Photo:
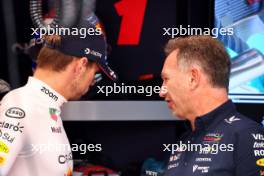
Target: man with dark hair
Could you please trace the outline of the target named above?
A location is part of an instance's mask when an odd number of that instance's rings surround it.
[[[242,176],[264,175],[264,144],[264,134],[260,124],[257,123],[237,112],[233,103],[228,98],[228,89],[230,69],[230,59],[221,43],[209,36],[191,36],[183,38],[173,39],[168,42],[165,51],[168,56],[164,64],[162,72],[163,86],[166,86],[167,92],[161,92],[160,96],[164,98],[167,102],[174,115],[189,122],[189,130],[183,135],[178,143],[173,145],[172,152],[165,175],[168,176],[183,175],[181,176],[198,175],[231,176]]]
[[[110,79],[116,80],[117,76],[110,68],[107,63],[106,56],[106,44],[104,36],[89,36],[86,38],[70,35],[72,36],[47,36],[44,40],[44,45],[38,56],[37,63],[37,67],[34,73],[34,76],[29,78],[28,82],[25,86],[10,92],[4,97],[1,103],[0,110],[0,175],[25,176],[47,176],[72,175],[73,166],[71,148],[60,117],[61,109],[62,105],[68,100],[76,100],[86,93],[94,81],[95,74],[99,69],[105,72]]]

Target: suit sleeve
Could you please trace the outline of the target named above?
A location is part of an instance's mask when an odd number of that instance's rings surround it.
[[[26,116],[24,108],[17,104],[18,103],[6,102],[2,102],[0,106],[0,176],[6,176],[12,168],[12,167],[15,162],[18,155],[21,151],[24,145],[24,141],[25,135],[26,124],[25,122]]]
[[[260,127],[256,127],[258,128],[253,128],[241,131],[237,136],[237,141],[234,153],[235,154],[236,176],[242,176],[240,175],[247,176],[260,175],[264,175],[264,132],[262,128]]]

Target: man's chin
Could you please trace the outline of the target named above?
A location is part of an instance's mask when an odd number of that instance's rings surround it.
[[[69,100],[74,101],[80,100],[80,98],[84,95],[79,94],[77,95],[76,95]]]
[[[75,97],[72,98],[68,100],[72,101],[76,101],[80,99],[76,97]]]
[[[172,114],[173,116],[178,118],[182,120],[186,120],[186,118],[182,116],[178,113],[172,110]]]

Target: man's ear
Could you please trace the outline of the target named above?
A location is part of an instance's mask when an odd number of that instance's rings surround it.
[[[76,59],[76,60],[74,64],[74,72],[76,75],[80,75],[81,74],[85,71],[87,67],[88,61],[86,57],[84,57],[80,58]]]
[[[192,90],[196,89],[199,85],[201,80],[201,71],[197,66],[196,68],[195,66],[191,68],[189,74],[189,81],[188,79],[190,88]]]
[[[83,57],[80,59],[80,63],[82,67],[86,69],[86,68],[88,64],[88,59],[86,57]]]

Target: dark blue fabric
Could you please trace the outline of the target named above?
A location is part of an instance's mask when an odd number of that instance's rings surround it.
[[[190,130],[184,134],[177,144],[180,145],[180,141],[184,144],[201,144],[202,147],[195,150],[195,146],[192,150],[178,151],[172,153],[166,169],[165,176],[188,176],[192,175],[197,176],[247,176],[264,175],[264,159],[260,160],[264,157],[264,132],[261,125],[246,117],[238,113],[234,105],[231,100],[229,100],[211,112],[199,117],[195,121],[195,131]],[[208,146],[214,147],[209,151],[202,150]]]

